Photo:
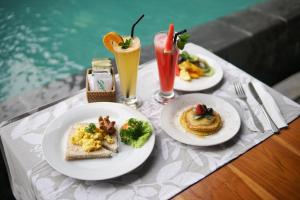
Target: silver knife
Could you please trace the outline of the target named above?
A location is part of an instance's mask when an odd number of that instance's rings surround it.
[[[262,101],[252,83],[253,82],[249,82],[248,85],[249,88],[251,93],[258,103],[264,114],[266,119],[267,119],[269,126],[273,129],[271,130],[275,133],[279,131],[278,127],[276,125],[268,113]]]

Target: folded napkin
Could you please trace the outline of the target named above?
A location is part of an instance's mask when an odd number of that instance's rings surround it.
[[[283,128],[288,126],[284,118],[283,117],[281,112],[276,102],[271,95],[261,83],[253,80],[254,81],[251,81],[261,99],[268,113],[278,128]]]
[[[263,112],[255,98],[253,96],[247,84],[251,81],[262,101],[268,113],[278,128],[282,128],[287,127],[287,124],[282,115],[275,101],[271,95],[263,85],[263,84],[257,81],[248,79],[243,81],[242,85],[245,91],[247,97],[247,101],[250,107],[250,108],[261,123],[265,131],[269,131],[272,130],[272,129],[268,123],[266,118]],[[249,130],[255,131],[254,127],[256,126],[252,123],[248,124],[251,125],[247,127],[251,129]],[[248,119],[250,123],[252,120]]]
[[[235,95],[235,92],[233,88],[228,85],[229,87],[227,88],[231,91],[230,92],[219,90],[221,91],[216,91],[215,90],[214,95],[221,97],[226,100],[230,103],[235,107],[236,107],[244,124],[248,127],[247,128],[253,132],[261,132],[258,127],[257,128],[255,124],[251,112],[253,111],[250,111],[248,105],[242,100],[237,97],[237,95],[234,99],[232,95]]]
[[[88,74],[87,76],[90,89],[90,91],[95,91],[94,82],[94,78],[93,80],[92,74]]]
[[[92,74],[88,74],[88,76],[87,76],[90,88],[90,91],[103,92],[111,91],[112,85],[112,78],[111,74],[105,73],[96,73]]]

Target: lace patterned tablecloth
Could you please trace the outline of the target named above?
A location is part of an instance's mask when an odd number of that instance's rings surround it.
[[[233,105],[238,111],[242,119],[242,125],[238,134],[231,140],[223,144],[211,147],[198,147],[182,144],[172,139],[160,127],[160,113],[163,106],[153,101],[153,94],[159,87],[157,75],[157,69],[155,61],[151,61],[142,65],[139,74],[138,95],[143,101],[143,105],[139,110],[149,118],[154,126],[156,138],[155,146],[152,153],[145,163],[132,172],[115,179],[104,181],[80,181],[63,175],[51,168],[44,159],[41,144],[44,130],[49,122],[69,109],[87,103],[84,91],[79,94],[56,105],[1,128],[1,138],[6,159],[8,166],[13,193],[17,199],[75,199],[79,200],[102,199],[135,199],[139,200],[154,199],[165,199],[170,198],[190,185],[198,181],[267,138],[272,134],[269,130],[264,133],[251,131],[251,124],[244,106],[239,101],[233,92],[232,81],[237,80],[244,82],[251,80],[251,76],[206,50],[193,44],[188,44],[185,49],[192,53],[199,53],[214,59],[224,69],[224,77],[221,83],[215,87],[204,92],[222,97]],[[299,116],[300,112],[299,105],[268,87],[267,89],[275,99],[286,121],[290,122]]]

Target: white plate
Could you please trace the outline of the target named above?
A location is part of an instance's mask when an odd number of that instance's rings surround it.
[[[48,163],[55,169],[61,173],[74,178],[84,180],[103,180],[113,178],[127,173],[133,170],[143,163],[148,157],[152,151],[155,141],[155,136],[153,132],[152,135],[142,148],[136,148],[136,149],[122,143],[119,137],[119,153],[113,154],[112,158],[95,159],[91,159],[72,161],[65,161],[65,152],[67,140],[68,130],[75,122],[97,122],[100,115],[105,116],[109,115],[112,120],[116,121],[117,128],[119,129],[125,121],[132,117],[142,120],[148,121],[151,124],[147,118],[139,112],[122,104],[102,102],[104,103],[96,103],[88,104],[69,110],[51,122],[45,131],[42,144],[43,152]]]
[[[183,143],[191,145],[200,146],[210,146],[219,144],[227,141],[236,135],[240,128],[241,122],[239,115],[235,108],[230,104],[224,100],[218,97],[212,95],[202,94],[189,94],[180,96],[172,101],[163,108],[161,115],[161,124],[164,131],[170,136],[176,140]],[[215,111],[219,113],[223,121],[223,125],[221,129],[216,133],[211,135],[205,136],[200,137],[186,131],[180,126],[179,118],[183,111],[199,103],[205,104],[209,107],[212,107]]]
[[[174,89],[182,91],[199,91],[208,89],[216,85],[221,81],[223,76],[223,72],[222,68],[219,63],[212,59],[206,56],[204,56],[200,54],[194,54],[202,59],[206,60],[209,65],[215,70],[215,72],[212,76],[208,77],[203,77],[196,79],[192,79],[191,81],[187,81],[181,80],[177,75],[175,78]]]

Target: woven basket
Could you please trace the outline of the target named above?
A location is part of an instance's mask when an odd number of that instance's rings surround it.
[[[116,91],[115,84],[116,86],[115,80],[115,76],[113,72],[112,73],[112,90],[107,92],[100,92],[90,91],[89,83],[88,80],[87,76],[92,73],[92,69],[90,67],[88,70],[87,68],[86,81],[86,92],[87,100],[89,103],[94,102],[115,102],[116,100]]]

